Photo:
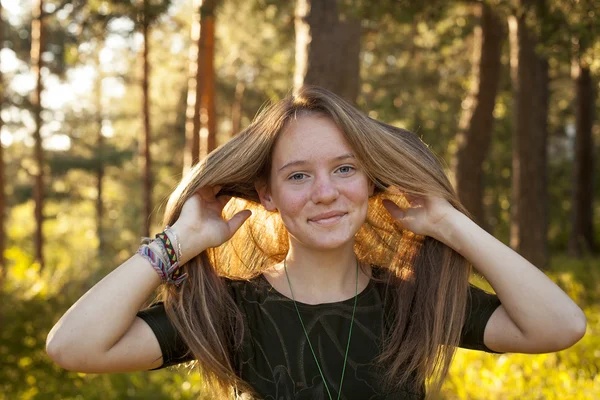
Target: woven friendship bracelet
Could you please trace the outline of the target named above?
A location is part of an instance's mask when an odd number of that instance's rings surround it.
[[[161,258],[150,249],[148,245],[141,245],[137,252],[139,254],[149,261],[161,279],[162,283],[171,283],[178,286],[188,277],[187,273],[183,273],[178,263],[176,262],[169,265],[165,264]]]
[[[165,274],[166,269],[162,260],[146,245],[141,245],[137,252],[137,253],[147,259],[158,274],[162,282],[166,282],[167,278],[166,273]]]
[[[159,239],[154,239],[151,243],[155,243],[160,252],[160,255],[159,255],[161,259],[165,265],[171,265],[169,255],[166,249],[165,248],[164,243]]]
[[[171,228],[171,226],[167,225],[166,226],[164,232],[171,240],[171,241],[175,246],[176,244],[177,252],[177,257],[178,261],[182,260],[182,252],[181,243],[177,235]]]
[[[147,237],[143,237],[141,243],[139,244],[143,245],[145,244],[148,245],[155,242],[160,254],[158,255],[165,264],[170,264],[168,254],[165,248],[163,243],[159,239],[155,239]]]
[[[163,243],[169,257],[170,264],[174,264],[178,262],[177,254],[176,253],[172,243],[169,237],[163,232],[156,234],[156,238],[160,239]]]

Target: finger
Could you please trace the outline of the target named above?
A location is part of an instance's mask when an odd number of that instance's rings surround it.
[[[406,214],[404,210],[403,210],[390,200],[386,199],[385,198],[382,202],[383,205],[393,218],[398,220],[402,220],[405,216]]]
[[[202,199],[209,199],[212,197],[214,197],[213,189],[212,187],[204,186],[202,187],[200,187],[195,193],[195,194],[199,194]]]
[[[415,201],[419,200],[420,198],[419,196],[411,195],[405,193],[404,196],[409,203],[410,204],[412,205]]]
[[[216,196],[222,188],[222,185],[216,185],[211,188],[212,193]]]
[[[220,195],[222,196],[218,196],[217,199],[220,203],[222,207],[226,207],[224,206],[228,204],[227,203],[232,199],[232,196],[226,195]]]
[[[227,223],[230,229],[231,234],[233,235],[241,226],[252,214],[253,213],[249,210],[242,210],[234,215]]]

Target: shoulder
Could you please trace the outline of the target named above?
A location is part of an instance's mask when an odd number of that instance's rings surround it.
[[[224,282],[227,287],[230,294],[235,303],[239,305],[242,303],[263,303],[270,294],[271,290],[270,285],[262,275],[259,275],[250,279],[241,279],[223,278]]]
[[[469,283],[465,314],[465,319],[461,335],[459,346],[465,348],[493,353],[499,353],[488,348],[484,342],[484,335],[486,327],[492,315],[501,304],[500,300],[495,294],[487,292]]]

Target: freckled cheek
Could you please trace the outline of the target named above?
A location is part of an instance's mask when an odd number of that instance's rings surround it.
[[[295,218],[301,215],[304,207],[307,201],[307,196],[303,193],[292,193],[285,196],[282,196],[279,200],[280,205],[279,209],[280,213],[290,217],[291,218]]]
[[[363,182],[355,182],[350,185],[346,187],[346,195],[352,202],[357,203],[368,202],[369,194],[369,188],[367,183]]]

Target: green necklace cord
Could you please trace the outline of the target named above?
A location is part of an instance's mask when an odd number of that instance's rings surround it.
[[[333,398],[327,384],[321,368],[314,350],[311,343],[296,302],[287,270],[286,259],[284,259],[284,268],[288,282],[292,298],[301,324],[318,369],[330,399],[333,400]],[[354,304],[348,339],[341,378],[340,382],[340,386],[337,399],[339,400],[342,392],[342,388],[346,365],[349,350],[356,307],[358,294],[358,259],[356,259],[356,292],[354,298]]]

